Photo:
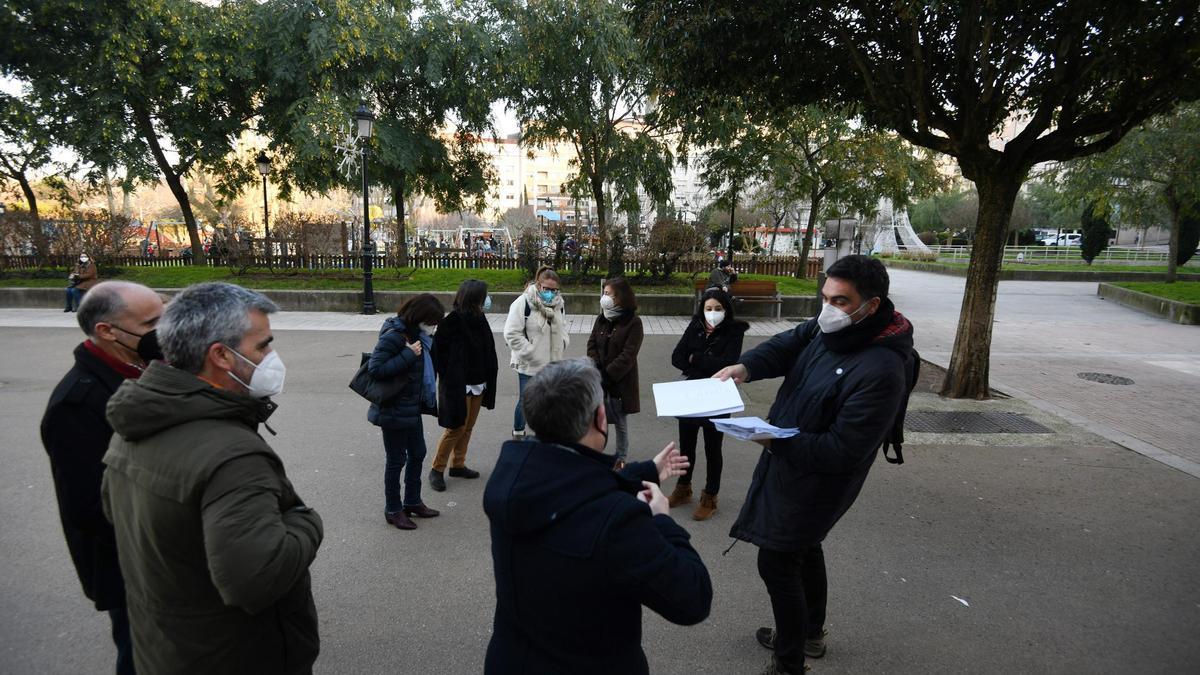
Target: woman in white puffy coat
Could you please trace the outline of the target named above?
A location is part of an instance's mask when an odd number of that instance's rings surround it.
[[[526,383],[546,365],[563,358],[569,341],[565,317],[565,304],[559,290],[560,281],[556,272],[551,267],[543,267],[538,270],[534,280],[510,306],[504,329],[504,338],[511,351],[510,365],[518,374],[519,391],[523,393]],[[521,406],[523,400],[519,397],[514,411],[513,438],[522,438],[525,434],[525,421]]]

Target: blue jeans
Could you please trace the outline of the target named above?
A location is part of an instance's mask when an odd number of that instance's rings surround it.
[[[73,311],[77,309],[81,301],[85,291],[74,286],[70,286],[66,288],[65,305],[65,309]]]
[[[416,426],[409,428],[382,428],[382,432],[386,457],[384,477],[385,513],[392,514],[401,511],[403,507],[414,507],[421,504],[422,464],[426,454],[426,445],[421,424],[419,420]],[[404,474],[404,500],[401,499],[401,474],[402,470]]]
[[[519,393],[518,400],[515,407],[514,414],[513,431],[525,431],[526,423],[523,413],[522,406],[523,392],[528,382],[533,376],[518,373],[519,387]]]

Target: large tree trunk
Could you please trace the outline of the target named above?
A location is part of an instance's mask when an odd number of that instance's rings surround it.
[[[140,133],[153,154],[156,163],[181,209],[188,232],[193,255],[193,263],[203,267],[206,263],[206,256],[188,194],[184,189],[179,175],[167,159],[158,139],[148,112],[138,107],[134,107],[134,116]]]
[[[407,243],[405,219],[405,180],[402,174],[397,183],[393,188],[393,200],[396,208],[398,249],[398,259],[397,263],[399,267],[406,267],[409,263],[409,255]]]
[[[1177,263],[1180,244],[1180,215],[1181,205],[1176,196],[1173,185],[1168,185],[1164,192],[1171,218],[1167,262],[1167,271],[1164,279],[1164,283],[1174,283],[1177,279]]]
[[[990,351],[996,296],[1008,225],[1021,181],[1015,176],[1007,175],[995,176],[985,175],[976,180],[979,197],[979,207],[966,284],[952,355],[941,393],[946,397],[985,399],[990,395],[989,381]]]
[[[50,254],[49,244],[40,221],[36,195],[30,183],[24,173],[19,173],[16,178],[26,199],[30,215],[31,225],[31,237],[36,256],[39,262],[44,262]]]
[[[810,208],[808,220],[805,232],[802,241],[801,251],[797,271],[795,275],[798,278],[807,278],[807,273],[808,267],[807,262],[811,247],[815,226],[819,211],[820,205],[827,190],[813,190],[810,196]]]

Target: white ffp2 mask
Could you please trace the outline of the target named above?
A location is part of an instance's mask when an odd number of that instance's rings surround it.
[[[244,382],[230,370],[230,376],[247,388],[249,396],[260,398],[264,398],[280,394],[283,388],[286,375],[286,368],[277,352],[273,350],[266,355],[260,363],[256,364],[236,350],[230,348],[236,355],[251,365],[254,369],[249,383]]]

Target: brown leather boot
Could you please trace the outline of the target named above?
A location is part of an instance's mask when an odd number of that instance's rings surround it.
[[[669,506],[672,508],[691,502],[692,498],[692,489],[690,484],[677,482],[675,487],[669,498]]]
[[[692,516],[694,520],[701,521],[711,518],[717,509],[718,497],[702,490],[699,504]]]

